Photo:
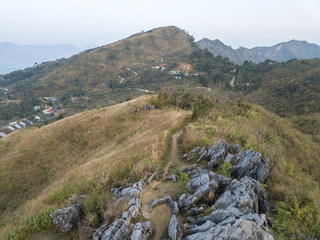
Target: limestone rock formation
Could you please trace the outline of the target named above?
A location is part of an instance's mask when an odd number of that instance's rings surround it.
[[[54,224],[58,226],[60,228],[61,232],[67,232],[73,229],[81,220],[82,214],[83,216],[83,211],[81,208],[81,204],[76,204],[63,209],[58,209],[49,216],[52,218]]]
[[[240,153],[238,157],[239,159],[235,165],[230,169],[231,175],[238,179],[242,178],[246,176],[250,177],[259,181],[265,180],[269,174],[268,165],[268,160],[267,158],[263,158],[261,154],[256,152],[252,150],[247,150],[241,153]]]
[[[166,196],[166,197],[159,199],[154,199],[150,205],[149,208],[150,213],[154,207],[155,208],[156,206],[164,204],[170,207],[172,211],[172,215],[178,214],[179,210],[177,202],[173,201],[171,197],[170,196]]]
[[[179,221],[174,214],[173,216],[172,214],[168,229],[168,234],[171,240],[181,240],[183,235],[182,227]]]
[[[146,221],[148,222],[140,222],[136,224],[133,230],[133,232],[131,236],[131,240],[146,240],[152,235],[153,231],[153,227],[150,221]]]

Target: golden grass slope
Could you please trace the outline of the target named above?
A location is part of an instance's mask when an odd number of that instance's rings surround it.
[[[136,115],[129,113],[138,106],[142,106],[150,101],[150,97],[145,96],[134,100],[106,108],[84,112],[37,129],[24,129],[0,140],[0,200],[2,207],[0,226],[0,235],[12,227],[12,223],[8,224],[12,214],[17,210],[26,209],[17,221],[22,223],[31,214],[45,207],[48,194],[71,184],[88,184],[91,179],[95,179],[95,184],[122,181],[129,176],[142,178],[146,172],[154,171],[154,165],[161,165],[167,144],[166,142],[172,131],[180,126],[190,115],[189,111],[169,110],[142,110]]]

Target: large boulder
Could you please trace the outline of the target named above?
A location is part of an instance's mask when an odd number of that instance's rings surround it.
[[[259,181],[265,180],[268,177],[269,173],[268,164],[268,160],[267,158],[263,158],[261,154],[252,150],[247,150],[239,154],[238,159],[239,159],[237,163],[233,166],[230,169],[231,176],[236,177],[234,178],[240,179],[246,176],[250,177]]]
[[[148,222],[140,222],[136,224],[133,230],[133,232],[131,236],[131,240],[146,240],[152,235],[153,231],[153,227],[150,221],[146,221]]]
[[[67,232],[73,229],[81,220],[82,214],[83,216],[83,211],[80,203],[73,205],[66,208],[61,209],[57,209],[54,213],[50,214],[50,216],[52,219],[54,224],[58,226],[60,228],[61,232]]]
[[[182,227],[179,221],[174,214],[173,216],[172,214],[168,229],[168,234],[171,240],[181,240],[183,235],[183,232]]]

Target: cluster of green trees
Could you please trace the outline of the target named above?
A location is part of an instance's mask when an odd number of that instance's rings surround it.
[[[33,107],[40,104],[40,100],[36,97],[32,95],[26,95],[19,104],[15,103],[11,103],[7,105],[0,105],[0,120],[10,120],[17,117],[21,118],[26,117],[34,113],[34,111]]]

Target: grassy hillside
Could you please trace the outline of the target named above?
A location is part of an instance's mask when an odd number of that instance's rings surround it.
[[[161,164],[166,150],[167,140],[173,130],[182,125],[185,119],[191,115],[188,111],[174,110],[142,110],[137,114],[131,114],[130,111],[138,106],[142,106],[149,101],[145,96],[135,100],[111,107],[85,112],[56,122],[38,129],[27,129],[18,131],[6,138],[0,140],[0,160],[1,164],[0,181],[0,218],[0,237],[16,224],[24,222],[29,216],[49,206],[55,206],[73,195],[89,193],[99,185],[108,188],[119,181],[123,184],[128,177],[136,179],[144,177],[145,173],[153,171],[155,166]],[[18,210],[24,210],[24,212],[16,218],[12,218],[12,214]]]
[[[107,108],[88,111],[37,129],[29,129],[18,131],[0,141],[1,181],[1,216],[0,235],[3,235],[15,226],[14,234],[22,234],[18,226],[24,226],[28,234],[36,239],[75,239],[88,230],[82,226],[97,227],[93,222],[82,222],[79,229],[67,234],[61,234],[49,223],[39,226],[38,219],[46,220],[47,213],[58,207],[67,206],[66,199],[87,193],[100,212],[100,203],[108,200],[110,186],[124,185],[144,177],[145,173],[153,173],[155,165],[159,165],[161,171],[169,171],[165,162],[172,158],[168,154],[171,134],[183,129],[183,133],[179,141],[183,146],[179,154],[190,152],[194,146],[212,146],[220,139],[232,143],[239,143],[242,150],[249,149],[257,150],[270,159],[269,163],[271,174],[264,184],[269,202],[272,206],[269,215],[274,221],[272,230],[278,239],[287,239],[298,238],[302,236],[319,237],[320,221],[320,211],[317,207],[320,203],[319,175],[320,161],[320,146],[309,136],[294,129],[291,123],[260,107],[241,101],[232,101],[218,94],[207,93],[208,98],[202,98],[198,90],[182,94],[178,91],[171,96],[162,93],[156,98],[144,97]],[[137,114],[130,114],[131,110],[151,102],[156,103],[159,108],[151,111],[142,110]],[[193,117],[190,111],[177,109],[177,99],[180,99],[178,106],[193,109]],[[12,213],[18,210],[25,210],[13,218]],[[178,161],[180,166],[185,166],[185,162]],[[148,195],[148,199],[154,198]]]

